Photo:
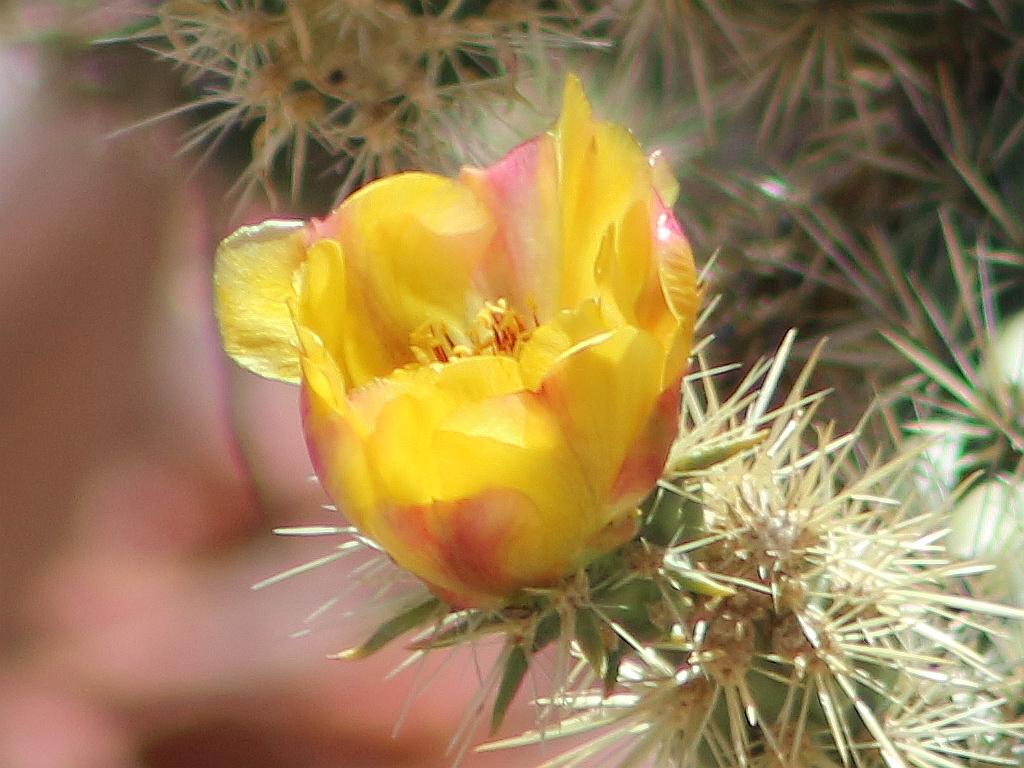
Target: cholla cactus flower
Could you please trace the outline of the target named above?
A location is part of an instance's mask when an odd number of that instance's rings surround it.
[[[691,347],[698,293],[691,251],[671,211],[672,186],[624,128],[595,120],[580,83],[568,78],[562,115],[553,131],[528,141],[490,168],[464,168],[457,179],[413,171],[383,178],[354,193],[326,218],[308,223],[274,221],[239,230],[220,245],[215,274],[217,308],[225,349],[236,362],[257,374],[301,385],[303,421],[314,466],[328,493],[351,522],[454,607],[499,606],[523,588],[550,585],[633,536],[638,506],[661,474],[678,425],[680,383]]]

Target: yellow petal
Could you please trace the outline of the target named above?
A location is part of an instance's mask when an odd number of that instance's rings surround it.
[[[570,76],[566,84],[563,112],[557,130],[563,227],[562,307],[571,307],[593,294],[602,298],[602,312],[610,321],[639,326],[657,338],[666,353],[665,368],[659,382],[665,387],[677,378],[686,366],[699,299],[692,253],[669,207],[676,192],[664,162],[647,160],[635,140],[622,127],[595,121],[579,81]]]
[[[432,382],[439,396],[445,400],[445,413],[451,413],[470,404],[490,399],[502,395],[522,390],[523,384],[518,365],[513,358],[506,356],[477,356],[453,360],[450,364],[432,367],[436,377]]]
[[[573,346],[602,335],[621,324],[621,316],[608,317],[601,302],[596,298],[583,301],[576,308],[559,311],[551,321],[536,328],[524,344],[519,357],[520,368],[525,388],[536,391],[553,365]]]
[[[441,488],[450,473],[460,471],[457,465],[473,463],[472,457],[443,457],[438,455],[433,440],[439,425],[454,412],[472,407],[477,403],[523,389],[517,362],[509,357],[488,356],[457,359],[446,365],[439,364],[397,371],[390,377],[372,386],[372,400],[354,398],[353,405],[374,428],[368,440],[368,449],[379,474],[383,492],[402,505],[427,504],[443,495]]]
[[[656,332],[664,329],[657,327],[667,321],[674,327],[675,323],[662,294],[654,254],[654,221],[646,201],[636,200],[626,211],[614,227],[608,231],[601,245],[595,268],[596,283],[606,305],[617,310],[621,322],[644,327]]]
[[[593,120],[590,106],[579,81],[570,75],[566,83],[562,116],[556,129],[558,151],[562,213],[562,249],[561,306],[568,309],[596,292],[594,271],[601,244],[609,229],[616,224],[636,200],[649,200],[653,193],[651,170],[641,149],[629,132],[620,126]]]
[[[307,249],[306,259],[297,275],[297,287],[298,299],[295,306],[295,320],[300,329],[306,329],[315,335],[321,348],[318,354],[329,354],[326,350],[338,350],[345,331],[345,316],[346,298],[344,262],[339,244],[333,240],[320,240]]]
[[[350,393],[335,426],[312,430],[326,485],[345,513],[386,548],[399,563],[447,593],[477,600],[484,594],[507,595],[524,585],[548,583],[576,567],[584,551],[584,544],[604,523],[599,503],[593,497],[560,425],[537,395],[524,391],[517,362],[508,356],[485,356],[454,360],[450,364],[399,370],[392,376]],[[377,506],[353,510],[347,507],[377,495]],[[364,426],[368,431],[361,454],[353,438]]]
[[[519,359],[521,373],[525,387],[532,391],[538,389],[551,367],[573,343],[568,333],[559,325],[552,323],[543,325],[534,330],[529,339],[523,346]]]
[[[608,499],[625,460],[658,404],[662,391],[661,383],[665,353],[660,344],[646,331],[624,326],[572,347],[552,367],[543,383],[541,394],[552,412],[558,416],[567,444],[572,445],[584,474],[593,485],[596,498]]]
[[[462,170],[460,179],[471,188],[494,217],[498,229],[493,244],[481,266],[482,289],[491,297],[506,297],[511,304],[525,312],[536,310],[540,317],[549,318],[559,309],[559,285],[561,266],[561,224],[555,139],[547,133],[517,147],[497,163],[484,169],[467,167]]]
[[[292,383],[300,381],[300,370],[296,335],[289,307],[294,298],[293,279],[305,256],[304,226],[301,222],[268,221],[257,226],[243,227],[223,241],[217,251],[214,274],[217,315],[225,350],[238,364],[259,375]]]
[[[329,348],[344,365],[351,386],[357,386],[413,361],[409,336],[427,323],[460,327],[464,324],[474,270],[491,242],[495,228],[489,213],[469,189],[455,180],[424,173],[405,173],[375,181],[347,199],[328,220],[315,226],[321,236],[339,241],[344,258],[345,307],[342,315],[344,351],[329,343]],[[306,321],[317,326],[320,321],[310,316]]]
[[[303,420],[310,456],[317,475],[341,511],[357,526],[364,530],[382,501],[375,470],[370,463],[365,445],[369,429],[363,417],[347,398],[340,371],[316,335],[307,329],[301,329],[303,378],[302,395]]]
[[[692,344],[693,328],[699,303],[699,294],[692,254],[687,241],[660,201],[656,201],[653,210],[649,204],[637,200],[626,213],[616,227],[612,236],[606,237],[598,260],[597,277],[606,312],[617,311],[621,322],[641,328],[654,336],[666,351],[666,367],[660,382],[664,388],[684,371]]]
[[[367,443],[368,454],[381,480],[381,491],[390,504],[405,506],[427,505],[433,500],[433,483],[436,472],[435,456],[431,450],[431,424],[438,421],[440,403],[419,393],[402,392],[386,403],[375,420],[373,432]],[[368,530],[375,536],[382,536],[381,529],[371,519]]]
[[[438,508],[434,522],[435,537],[442,541],[453,532],[468,540],[482,537],[465,535],[467,530],[478,531],[480,526],[472,521],[450,519],[444,511],[459,510],[458,502],[497,494],[503,501],[500,516],[495,509],[488,514],[487,529],[491,533],[500,528],[501,536],[492,542],[492,552],[476,552],[477,562],[490,562],[493,574],[503,574],[508,588],[549,583],[578,566],[585,542],[603,525],[602,511],[557,420],[537,394],[521,392],[471,403],[453,413],[439,425],[431,447],[444,469],[438,477]]]
[[[337,240],[323,239],[308,247],[306,260],[299,274],[299,299],[296,310],[296,321],[299,326],[310,329],[321,341],[327,354],[331,355],[341,374],[346,389],[357,386],[389,371],[394,367],[408,361],[409,353],[408,337],[396,347],[389,347],[374,335],[373,328],[367,327],[358,307],[350,299],[351,274],[346,264],[346,256]]]
[[[669,209],[662,207],[657,214],[656,228],[658,248],[658,262],[664,296],[670,308],[681,323],[693,325],[701,298],[692,251],[676,220]]]

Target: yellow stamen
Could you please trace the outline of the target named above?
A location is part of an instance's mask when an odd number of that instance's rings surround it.
[[[518,312],[510,307],[505,297],[486,302],[478,313],[468,334],[445,323],[426,322],[410,334],[410,347],[416,361],[422,365],[437,362],[446,363],[453,359],[478,355],[504,355],[517,357],[524,342],[529,339],[536,322],[535,317],[532,325]]]
[[[494,302],[486,302],[477,315],[476,324],[471,334],[479,354],[501,354],[517,356],[523,343],[528,339],[532,330],[521,315],[515,310],[509,307],[508,301],[503,297]]]

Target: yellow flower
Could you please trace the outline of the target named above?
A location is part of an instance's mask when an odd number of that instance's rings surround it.
[[[626,129],[594,120],[579,81],[568,79],[562,115],[554,130],[520,146],[491,168],[465,168],[457,179],[408,172],[375,181],[348,198],[328,218],[311,222],[271,222],[237,231],[219,247],[215,275],[217,307],[225,349],[236,362],[260,375],[301,384],[304,425],[313,462],[328,493],[351,522],[454,606],[498,606],[522,587],[549,585],[634,534],[637,505],[659,477],[677,429],[680,380],[687,363],[698,299],[692,254],[670,210],[672,191]]]

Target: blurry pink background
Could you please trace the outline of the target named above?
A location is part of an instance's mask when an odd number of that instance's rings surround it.
[[[444,750],[476,687],[476,670],[468,656],[450,661],[414,702],[397,739],[390,734],[417,677],[413,671],[383,680],[405,654],[399,648],[358,663],[325,659],[369,633],[373,623],[329,622],[303,639],[292,638],[308,614],[344,588],[347,566],[336,564],[255,593],[252,583],[331,551],[336,540],[274,537],[274,526],[335,522],[310,471],[298,424],[295,389],[234,370],[222,356],[210,307],[210,271],[213,248],[229,226],[221,181],[210,168],[191,175],[195,158],[175,159],[175,138],[185,126],[171,122],[111,139],[108,134],[171,104],[171,79],[152,78],[141,55],[104,60],[93,53],[0,43],[0,415],[0,765],[4,768],[77,768],[443,766],[452,762]],[[467,756],[465,767],[533,764],[549,750]],[[512,713],[504,733],[515,733],[534,724],[524,706]]]

